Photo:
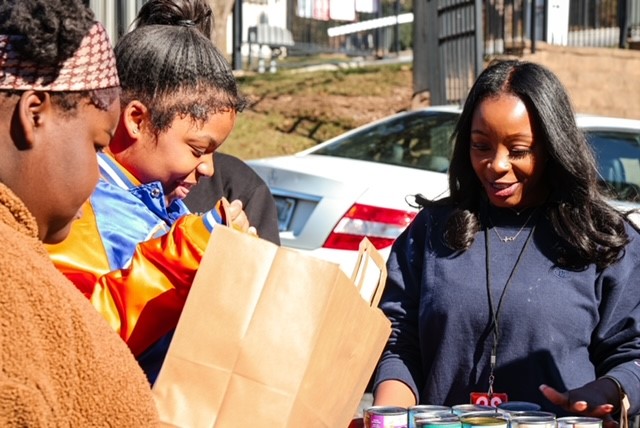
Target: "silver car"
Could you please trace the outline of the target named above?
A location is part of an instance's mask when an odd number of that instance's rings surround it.
[[[421,194],[428,198],[444,197],[448,192],[447,171],[452,150],[451,137],[461,110],[456,106],[428,108],[396,114],[355,129],[295,155],[252,160],[248,162],[268,184],[277,203],[282,244],[340,264],[347,273],[351,273],[357,254],[358,243],[366,235],[384,256],[388,255],[391,244],[417,213],[414,195]],[[603,185],[613,190],[615,195],[614,205],[624,209],[640,207],[640,120],[635,120],[579,115],[577,119],[578,126],[585,131],[597,157]]]

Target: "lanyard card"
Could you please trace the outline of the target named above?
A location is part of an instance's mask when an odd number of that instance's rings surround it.
[[[471,404],[478,405],[496,407],[503,403],[508,402],[508,397],[506,393],[494,393],[490,394],[485,392],[472,392],[470,395],[470,400]]]

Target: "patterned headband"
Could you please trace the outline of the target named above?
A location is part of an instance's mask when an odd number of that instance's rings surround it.
[[[27,58],[22,58],[13,44],[20,36],[0,35],[0,90],[32,90],[55,91],[82,91],[118,87],[119,83],[114,52],[106,31],[100,23],[96,22],[82,41],[80,46],[72,56],[62,63],[60,68],[39,64]]]

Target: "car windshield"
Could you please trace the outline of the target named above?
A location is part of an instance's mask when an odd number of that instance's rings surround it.
[[[597,159],[601,185],[610,193],[613,199],[632,202],[640,202],[640,130],[632,131],[609,131],[587,130],[586,135],[594,150]]]
[[[444,173],[448,170],[453,145],[451,139],[460,114],[452,112],[418,110],[383,121],[346,136],[313,152],[315,154],[388,164]],[[585,133],[596,154],[601,185],[612,199],[631,202],[640,202],[640,130],[609,130],[585,129]]]
[[[455,127],[459,115],[455,113],[441,112],[417,111],[366,128],[315,151],[314,154],[333,156],[388,164],[440,172],[447,172],[451,155],[452,145],[450,139]]]

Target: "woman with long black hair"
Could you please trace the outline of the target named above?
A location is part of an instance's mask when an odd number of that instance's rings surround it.
[[[543,66],[528,62],[506,61],[490,65],[478,78],[468,96],[455,133],[455,146],[449,171],[450,197],[428,203],[394,245],[388,262],[389,278],[381,306],[393,324],[393,332],[379,365],[375,386],[375,404],[407,405],[418,403],[454,405],[467,402],[474,396],[506,394],[509,400],[531,401],[559,415],[576,414],[604,417],[620,409],[621,397],[628,396],[633,414],[640,409],[640,236],[623,215],[608,204],[598,185],[595,159],[583,134],[578,130],[569,98],[558,78]]]

